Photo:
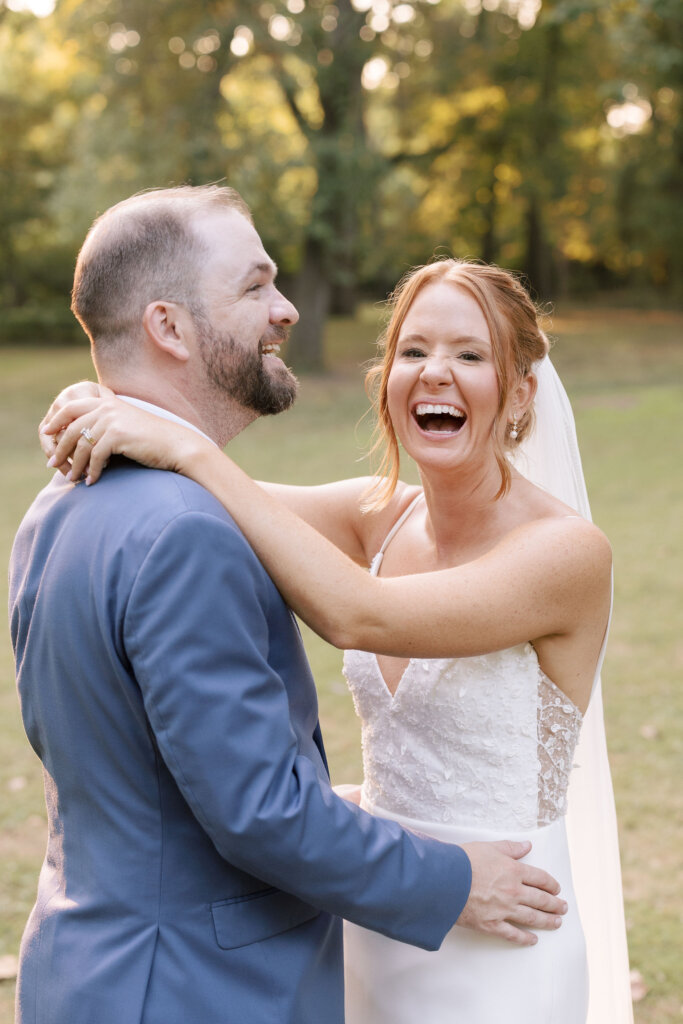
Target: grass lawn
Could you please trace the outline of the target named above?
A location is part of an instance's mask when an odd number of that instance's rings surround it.
[[[683,479],[683,316],[674,313],[559,308],[551,332],[558,338],[554,359],[573,400],[594,518],[612,539],[615,558],[615,614],[603,677],[608,735],[620,823],[631,964],[641,974],[648,993],[636,1005],[637,1024],[664,1024],[681,1020],[683,1009],[679,961],[683,935],[683,882],[680,853],[682,839],[683,693],[675,684],[683,664],[683,642],[676,621],[676,591],[680,588]],[[371,355],[376,325],[373,311],[355,321],[335,321],[329,329],[328,350],[333,372],[327,377],[305,378],[297,407],[276,420],[260,420],[232,444],[231,451],[255,476],[309,484],[368,471],[358,460],[370,429],[367,419],[357,424],[366,407],[358,365]],[[46,838],[39,765],[25,738],[17,710],[11,653],[6,630],[0,648],[0,957],[14,955],[33,898]],[[52,395],[66,383],[91,374],[87,349],[0,349],[0,435],[4,439],[0,470],[5,497],[0,512],[0,543],[5,561],[23,512],[47,478],[34,430]],[[334,782],[360,779],[358,727],[340,671],[341,655],[308,633],[305,638],[320,690],[321,710]],[[12,1021],[12,981],[0,982],[0,1024]]]

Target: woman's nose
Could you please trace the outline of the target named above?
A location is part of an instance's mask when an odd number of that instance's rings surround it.
[[[432,386],[447,385],[452,383],[452,374],[448,360],[435,355],[426,359],[421,372],[421,378],[427,386]]]

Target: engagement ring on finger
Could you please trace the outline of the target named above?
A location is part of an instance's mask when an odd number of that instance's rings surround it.
[[[92,446],[96,445],[96,440],[88,428],[84,427],[80,432],[87,442]]]

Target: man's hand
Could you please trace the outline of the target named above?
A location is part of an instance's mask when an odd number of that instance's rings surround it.
[[[496,842],[475,842],[462,845],[470,860],[472,868],[472,884],[469,898],[457,922],[458,925],[503,938],[518,945],[527,946],[537,943],[537,937],[524,928],[555,930],[561,925],[561,915],[567,912],[567,903],[557,896],[561,887],[548,873],[539,868],[520,862],[529,852],[532,844],[525,842],[500,841]]]

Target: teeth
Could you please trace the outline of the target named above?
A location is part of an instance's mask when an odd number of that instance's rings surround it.
[[[417,405],[415,411],[417,415],[422,416],[426,415],[445,414],[450,415],[456,418],[462,418],[465,416],[464,412],[456,407],[448,405],[441,405],[422,403]]]
[[[269,354],[279,354],[280,349],[280,345],[276,343],[270,343],[262,347],[262,352],[264,355]]]

